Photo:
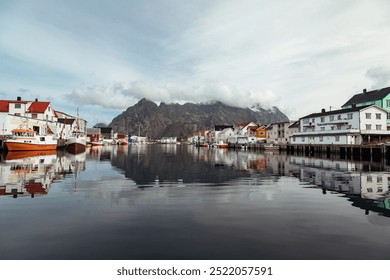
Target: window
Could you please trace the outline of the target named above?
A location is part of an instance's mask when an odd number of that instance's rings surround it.
[[[380,176],[378,176],[377,179],[377,183],[382,183],[383,182],[383,178]]]
[[[335,127],[333,126],[331,126],[331,130],[334,130]]]
[[[366,118],[367,119],[371,119],[371,113],[367,113],[365,114]]]
[[[301,140],[303,143],[305,141],[305,137],[302,137]]]
[[[366,130],[371,130],[371,124],[366,124]]]
[[[337,119],[340,120],[342,119],[340,114],[339,116],[338,114]]]
[[[386,106],[389,107],[390,107],[390,100],[386,100]]]
[[[321,117],[321,122],[325,122],[325,117]]]
[[[381,130],[382,128],[381,127],[383,126],[379,125],[376,125],[376,130]]]
[[[15,113],[15,116],[21,116],[21,114],[19,113]]]
[[[21,104],[19,103],[15,103],[17,104],[13,104],[15,105],[15,109],[20,109],[21,108]]]
[[[319,136],[319,141],[322,142],[323,140],[323,136]]]
[[[353,114],[352,113],[348,113],[347,115],[347,119],[352,119],[353,118]]]
[[[336,142],[340,141],[340,136],[335,136],[335,141],[338,141]]]
[[[334,116],[330,116],[329,118],[331,122],[332,121],[334,120]]]
[[[376,113],[376,119],[381,119],[381,114],[380,113]]]
[[[33,113],[32,116],[33,119],[36,119],[37,118],[37,114],[35,113]]]
[[[372,176],[367,176],[367,182],[372,182]]]
[[[309,119],[304,119],[303,122],[303,124],[308,124],[309,123]]]
[[[325,127],[321,127],[321,129],[320,127],[321,131],[325,131]]]
[[[387,119],[390,120],[390,112],[388,112],[387,115]]]

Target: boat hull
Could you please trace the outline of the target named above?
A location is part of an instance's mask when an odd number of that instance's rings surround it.
[[[71,153],[75,154],[84,152],[86,149],[86,139],[79,137],[81,138],[71,138],[67,140],[66,150]]]
[[[11,140],[9,140],[4,143],[8,151],[39,151],[50,150],[54,150],[57,148],[57,144],[49,144],[31,143],[27,143],[15,142]]]
[[[67,145],[66,149],[68,152],[76,154],[77,153],[81,153],[85,151],[86,149],[86,145],[79,143],[73,143],[68,145]]]

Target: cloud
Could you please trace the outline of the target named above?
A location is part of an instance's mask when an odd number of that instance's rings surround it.
[[[363,0],[327,1],[302,0],[298,3],[285,0],[267,2],[259,0],[219,0],[213,1],[201,0],[183,4],[173,0],[153,3],[149,1],[119,1],[114,5],[107,1],[67,1],[59,2],[16,0],[0,9],[0,54],[2,61],[0,68],[0,82],[3,86],[2,90],[17,96],[19,87],[31,89],[27,94],[55,99],[67,92],[66,98],[78,105],[87,104],[100,107],[113,117],[117,110],[126,108],[144,97],[157,102],[210,102],[218,100],[230,105],[244,107],[259,103],[264,107],[277,106],[286,112],[292,112],[295,119],[329,106],[335,107],[340,106],[352,95],[370,86],[382,87],[389,83],[389,69],[381,65],[390,65],[390,18],[387,13],[390,8],[390,2],[386,0],[367,1]]]
[[[373,82],[372,87],[377,89],[385,87],[390,86],[390,69],[389,67],[381,66],[375,66],[377,67],[372,67],[368,69],[365,75]]]
[[[154,83],[142,81],[127,83],[118,83],[107,86],[99,86],[82,88],[78,88],[64,97],[76,104],[91,105],[98,105],[105,108],[120,109],[125,109],[133,105],[141,99],[146,98],[155,102],[176,103],[183,104],[187,102],[200,103],[205,103],[219,101],[231,106],[242,107],[251,107],[256,104],[260,104],[264,108],[270,108],[278,103],[279,99],[275,93],[269,90],[257,91],[241,89],[230,85],[219,82],[208,82],[201,85],[189,85],[169,84],[159,85]]]

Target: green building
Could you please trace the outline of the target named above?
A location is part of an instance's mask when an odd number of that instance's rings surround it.
[[[368,91],[364,88],[363,92],[355,95],[351,98],[343,105],[342,104],[342,109],[346,109],[354,107],[360,107],[373,104],[378,106],[388,111],[387,119],[387,123],[388,129],[390,126],[390,87],[379,89],[376,90]]]

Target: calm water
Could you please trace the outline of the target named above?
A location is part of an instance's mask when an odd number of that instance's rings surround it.
[[[282,154],[196,148],[185,145],[139,145],[126,147],[98,147],[76,156],[65,153],[58,153],[42,155],[13,153],[4,156],[0,164],[0,259],[388,259],[390,242],[390,198],[389,194],[390,168],[384,165],[293,156]]]

